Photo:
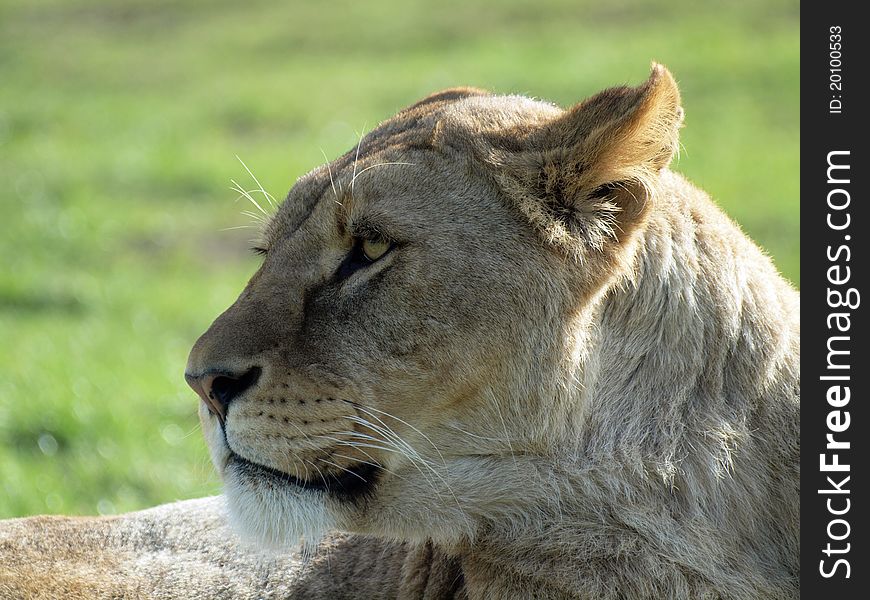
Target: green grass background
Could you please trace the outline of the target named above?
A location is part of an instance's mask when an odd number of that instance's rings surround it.
[[[0,408],[0,518],[36,513],[114,513],[218,491],[195,418],[197,400],[181,378],[186,354],[199,333],[234,299],[257,264],[245,249],[251,231],[222,229],[247,223],[228,181],[252,182],[234,156],[241,156],[268,190],[280,197],[301,173],[354,145],[357,133],[429,92],[460,83],[531,95],[569,104],[610,85],[643,81],[653,58],[666,64],[680,81],[687,116],[677,168],[707,190],[771,254],[786,277],[799,284],[799,97],[799,3],[774,0],[760,2],[520,0],[415,2],[359,1],[305,2],[134,0],[0,0]]]

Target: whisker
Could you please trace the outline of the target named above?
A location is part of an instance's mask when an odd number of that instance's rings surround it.
[[[440,495],[433,481],[423,473],[417,463],[421,463],[438,478],[442,480],[449,489],[449,486],[440,474],[436,472],[430,463],[419,454],[419,452],[374,414],[368,413],[381,423],[383,427],[379,427],[370,422],[358,416],[347,416],[348,419],[383,435],[391,445],[403,449],[402,454],[411,461],[426,479],[431,488]]]
[[[380,423],[400,442],[402,446],[407,448],[406,456],[412,463],[416,465],[416,461],[412,458],[411,453],[434,475],[439,479],[452,497],[469,530],[469,534],[473,532],[473,528],[470,521],[462,508],[461,504],[449,483],[445,478],[407,442],[403,439],[376,415],[354,402],[348,401],[351,405],[376,419]],[[393,418],[403,423],[416,431],[430,443],[441,458],[445,471],[447,471],[447,464],[442,454],[435,444],[424,434],[420,430],[395,416],[388,413],[382,413],[386,416]],[[376,431],[378,428],[369,422],[367,422],[369,427]],[[437,492],[437,488],[430,482],[430,486]],[[354,421],[354,417],[346,416],[349,420]],[[366,420],[356,417],[358,419],[365,424]]]
[[[307,433],[295,423],[291,420],[287,422],[298,431],[306,442],[309,442],[313,445],[307,449],[316,450],[322,450],[326,447],[318,446],[316,443],[308,433]],[[323,437],[321,436],[315,435],[315,437]]]
[[[371,441],[378,443],[393,443],[388,440],[383,440],[379,438],[355,431],[348,431],[346,432],[342,432],[343,434],[348,435],[352,437],[363,439]]]
[[[349,447],[360,448],[368,448],[390,452],[396,453],[403,456],[405,454],[396,449],[375,444],[356,442],[348,441],[346,442],[341,442],[341,444]]]
[[[348,440],[343,440],[335,437],[322,435],[323,434],[315,434],[316,437],[332,441],[339,444],[347,446],[348,444]],[[377,466],[385,469],[383,465],[368,453],[360,448],[358,448],[359,451],[369,458],[369,459],[374,462],[366,464],[373,464],[373,466]],[[338,432],[338,434],[352,434],[355,432]],[[350,460],[357,460],[337,454],[334,455],[341,456]]]
[[[345,418],[370,429],[385,436],[392,443],[398,447],[404,448],[408,453],[413,455],[420,460],[424,460],[415,449],[385,424],[382,423],[384,427],[379,427],[367,420],[357,416],[346,416]]]
[[[264,188],[260,182],[240,157],[237,154],[236,157],[257,185],[258,185],[259,189],[263,194],[265,196],[271,207],[275,208],[275,199]]]
[[[306,459],[301,459],[303,460],[303,462],[307,463],[313,467],[318,473],[324,486],[328,487],[328,483],[323,473],[316,464]]]
[[[226,231],[244,229],[258,229],[258,228],[252,225],[239,225],[241,226],[228,227],[219,229],[220,232]]]
[[[371,441],[377,444],[389,444],[390,446],[385,448],[380,446],[377,447],[394,452],[403,453],[391,443],[392,442],[351,430],[352,431],[346,431],[336,432],[336,435],[346,435],[355,438],[363,439],[367,441]],[[350,442],[353,440],[342,439],[326,436],[320,436],[341,443]]]
[[[446,479],[425,459],[411,446],[375,415],[373,415],[397,440],[390,442],[394,445],[398,442],[405,450],[399,453],[409,459],[409,460],[427,481],[429,485],[434,491],[440,495],[440,492],[433,482],[422,470],[418,464],[418,460],[425,467],[444,484],[444,486],[453,498],[459,510],[466,522],[470,527],[470,522],[462,509],[458,499]],[[375,431],[387,435],[381,428],[357,416],[346,416],[347,419],[370,428]],[[446,462],[444,466],[446,468]]]
[[[441,491],[433,484],[435,483],[427,473],[420,466],[417,461],[409,457],[404,453],[392,448],[389,448],[373,444],[366,444],[358,442],[345,442],[340,444],[350,448],[353,448],[363,452],[362,448],[368,448],[396,453],[409,459],[409,463],[415,468],[434,493],[441,496]],[[406,482],[407,479],[388,469],[381,467],[385,471]]]
[[[352,187],[355,179],[367,171],[376,167],[396,165],[416,166],[416,163],[400,162],[382,162],[384,163],[379,163],[368,166],[353,175],[351,182]]]
[[[378,439],[368,435],[353,431],[341,432],[341,433],[366,440],[375,443],[364,443],[347,440],[338,443],[359,449],[363,447],[395,453],[408,459],[411,464],[418,470],[433,490],[437,493],[437,489],[434,485],[434,483],[424,471],[419,466],[418,461],[431,470],[432,468],[424,459],[415,453],[416,457],[407,451],[396,446],[394,442],[387,440]],[[389,447],[382,445],[388,443]]]
[[[357,416],[347,416],[345,418],[370,429],[385,436],[386,439],[382,440],[357,432],[353,432],[354,437],[359,437],[363,439],[369,439],[379,443],[387,443],[396,448],[397,452],[406,457],[421,473],[426,478],[433,490],[436,489],[433,483],[418,466],[418,462],[437,475],[432,466],[412,447],[394,432],[390,430],[391,435],[386,431],[379,427]]]
[[[411,452],[405,449],[398,447],[395,442],[378,438],[357,432],[353,431],[344,433],[354,438],[361,439],[371,443],[363,445],[375,449],[380,449],[396,453],[407,458],[419,469],[417,465],[418,461],[424,463],[427,467],[431,468],[424,459],[411,449]],[[346,443],[357,445],[361,443],[351,440],[345,440]],[[386,444],[390,447],[385,447],[381,444]],[[421,470],[421,475],[426,476]]]
[[[357,473],[330,461],[324,459],[318,458],[318,460],[324,463],[335,467],[341,469],[341,470],[353,475],[359,479],[364,483],[368,483],[366,479]]]
[[[231,187],[231,189],[238,191],[244,194],[264,194],[266,199],[272,196],[265,191],[258,188],[250,189],[242,189],[240,185],[239,187]],[[235,185],[238,185],[237,181]]]
[[[251,202],[264,216],[268,217],[269,213],[254,199],[250,192],[246,190],[237,182],[233,179],[230,180],[234,187],[230,188],[236,191]]]
[[[393,471],[385,467],[379,462],[372,458],[373,462],[361,460],[334,452],[332,455],[352,461],[372,466],[381,470],[404,481],[407,480]],[[357,448],[362,453],[371,458],[371,455],[361,449]]]
[[[446,467],[446,462],[441,452],[430,438],[416,427],[404,420],[389,413],[370,407],[367,409],[355,403],[351,402],[354,406],[356,408],[365,412],[371,410],[398,421],[410,428],[419,434],[435,449],[442,461]],[[377,417],[368,413],[369,414],[377,419]],[[383,422],[379,419],[380,422]]]
[[[339,201],[331,168],[330,162],[322,148],[320,148],[321,154],[323,155],[328,172],[330,183],[334,196],[334,202],[340,206],[343,206],[341,202]]]
[[[361,145],[363,138],[364,134],[360,133],[354,161],[351,182],[350,188],[351,192],[351,199],[353,199],[354,183],[356,177],[357,171],[357,166]],[[364,123],[363,127],[363,131],[365,130],[366,124]]]
[[[352,462],[356,462],[378,468],[383,468],[383,465],[379,462],[372,458],[371,462],[352,457],[341,454],[336,452],[332,452],[331,455],[340,458],[344,458]],[[367,456],[371,457],[367,453]]]
[[[307,467],[303,461],[301,464],[304,470],[305,474],[305,479],[306,481],[310,480],[310,475]],[[296,466],[296,462],[294,460],[294,467]],[[298,475],[298,467],[296,470]]]
[[[249,217],[257,222],[262,225],[266,223],[266,220],[260,215],[251,211],[242,211],[241,214]]]

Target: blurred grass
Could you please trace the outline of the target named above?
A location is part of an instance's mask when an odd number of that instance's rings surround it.
[[[196,399],[181,380],[187,349],[215,316],[231,303],[256,265],[244,248],[250,233],[221,229],[246,223],[227,181],[247,177],[234,155],[241,156],[272,194],[283,194],[298,175],[355,143],[355,133],[439,87],[466,84],[548,98],[566,106],[608,85],[642,82],[652,59],[665,63],[680,80],[687,116],[677,168],[708,191],[773,257],[786,276],[799,283],[798,89],[799,70],[798,2],[788,1],[709,3],[682,0],[650,2],[556,0],[481,2],[307,2],[0,0],[0,339],[0,518],[44,512],[113,513],[218,490],[195,419]]]

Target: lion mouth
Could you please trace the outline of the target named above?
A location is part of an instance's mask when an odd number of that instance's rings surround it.
[[[380,474],[381,469],[374,465],[361,463],[347,467],[338,473],[320,473],[316,479],[303,479],[264,465],[250,461],[231,451],[227,461],[227,467],[232,465],[241,470],[246,474],[261,479],[266,479],[280,485],[294,486],[298,488],[326,493],[346,499],[354,499],[370,493]]]

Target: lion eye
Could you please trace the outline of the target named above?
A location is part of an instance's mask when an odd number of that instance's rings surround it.
[[[340,279],[344,279],[360,269],[364,269],[380,259],[390,251],[393,247],[393,243],[382,238],[373,236],[371,239],[362,237],[355,238],[353,248],[338,268],[337,275]]]
[[[382,239],[373,240],[365,239],[362,243],[362,251],[366,259],[373,262],[381,258],[390,249],[391,245],[390,243]]]

